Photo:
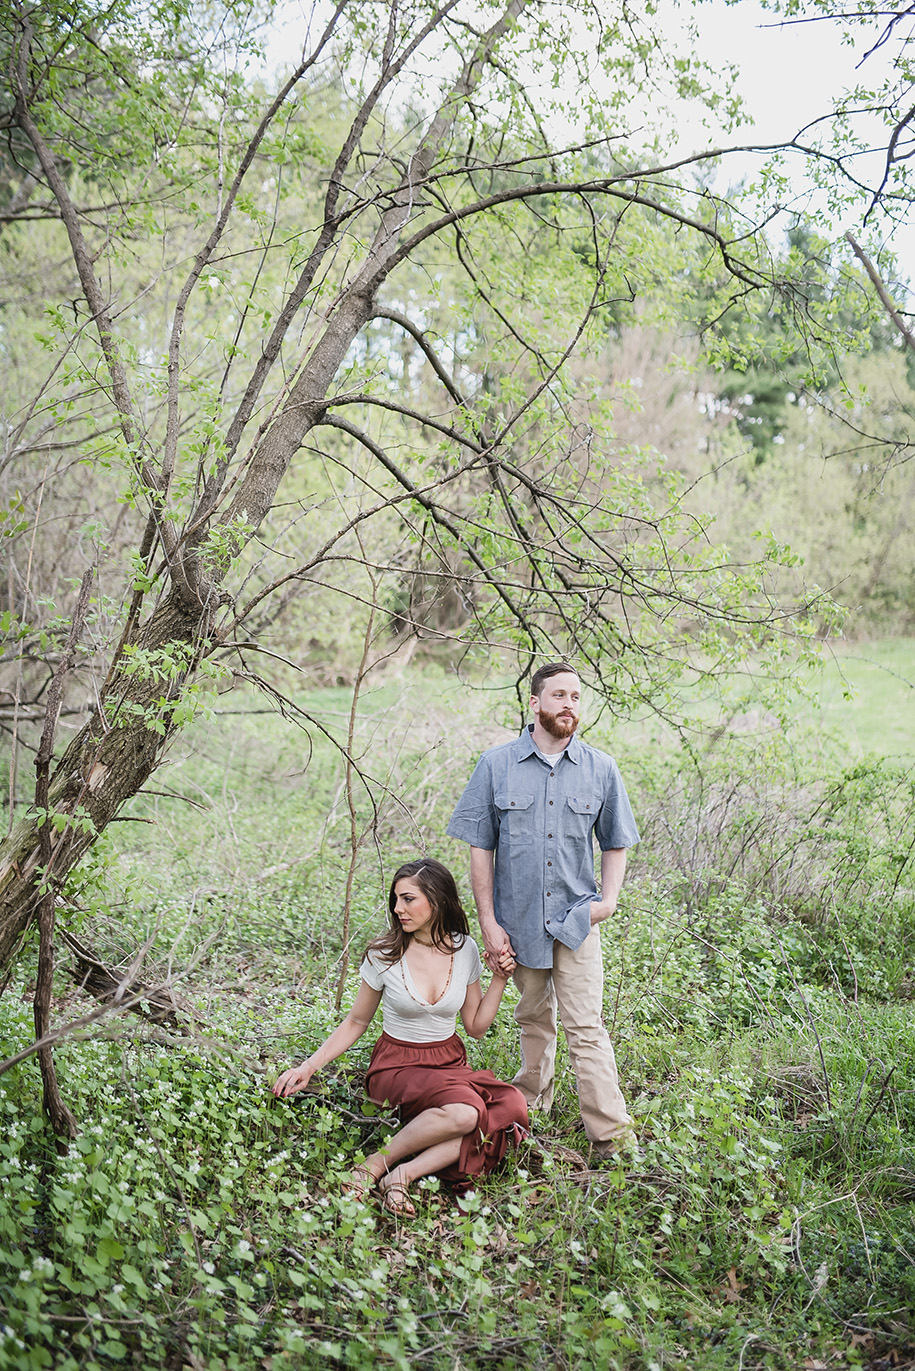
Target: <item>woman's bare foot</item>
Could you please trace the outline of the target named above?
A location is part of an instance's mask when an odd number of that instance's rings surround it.
[[[416,1215],[416,1210],[408,1194],[408,1184],[403,1175],[402,1168],[398,1167],[393,1171],[382,1177],[378,1184],[382,1200],[382,1206],[387,1212],[405,1217],[412,1217]]]

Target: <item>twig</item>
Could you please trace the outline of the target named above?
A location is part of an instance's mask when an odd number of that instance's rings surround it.
[[[35,806],[45,816],[39,832],[39,889],[41,896],[38,908],[39,946],[38,972],[33,1007],[36,1042],[41,1042],[48,1034],[54,971],[54,932],[56,913],[56,899],[51,877],[53,828],[49,811],[49,778],[54,736],[62,700],[63,682],[73,663],[76,647],[88,607],[93,572],[91,568],[84,573],[71,623],[65,650],[55,671],[49,692],[41,740],[35,762],[36,771]],[[38,1047],[38,1056],[43,1085],[43,1106],[58,1137],[75,1139],[78,1131],[76,1119],[63,1100],[58,1086],[51,1045]]]
[[[877,1099],[866,1119],[862,1127],[862,1133],[864,1133],[881,1103],[890,1080],[896,1069],[894,1064],[887,1073],[884,1079]]]
[[[909,329],[891,298],[882,279],[873,263],[857,242],[849,230],[845,236],[853,251],[864,267],[876,290],[881,302],[890,318],[902,336],[908,348],[915,354],[915,337]]]
[[[362,686],[373,665],[369,660],[375,621],[374,603],[367,619],[364,636],[362,656],[354,684],[348,724],[348,731],[345,758],[345,788],[350,821],[350,859],[347,873],[341,933],[342,939],[340,967],[335,996],[335,1010],[340,1011],[349,966],[350,950],[350,922],[353,884],[362,835],[358,832],[358,822],[353,785],[353,757],[358,706]],[[377,599],[378,587],[376,576],[370,571],[373,601]],[[357,538],[362,551],[361,538],[357,532]]]

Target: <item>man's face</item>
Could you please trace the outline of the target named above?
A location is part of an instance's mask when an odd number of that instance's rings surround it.
[[[579,722],[579,709],[581,686],[577,675],[571,672],[562,672],[547,679],[543,686],[541,696],[531,696],[531,707],[537,721],[543,729],[553,737],[559,740],[568,738],[575,732]]]

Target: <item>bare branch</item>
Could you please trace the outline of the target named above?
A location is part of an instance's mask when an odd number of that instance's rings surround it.
[[[486,581],[528,636],[532,652],[536,651],[539,638],[538,632],[522,610],[507,593],[501,580],[485,563],[473,547],[469,546],[452,520],[445,515],[429,497],[422,494],[409,478],[371,437],[356,426],[339,416],[328,413],[322,421],[325,425],[338,428],[357,440],[376,458],[429,514],[435,523],[446,530],[480,572]]]
[[[915,353],[915,338],[892,300],[882,279],[874,264],[858,243],[850,231],[846,231],[845,237],[859,261],[861,262],[874,286],[884,308],[911,351]]]
[[[313,52],[299,64],[268,107],[246,148],[211,233],[198,252],[188,276],[179,293],[174,312],[168,355],[168,416],[162,472],[163,489],[167,489],[177,456],[179,416],[178,406],[180,373],[180,351],[187,305],[191,294],[222,236],[236,202],[240,190],[259,148],[278,113],[290,94],[314,65],[335,33],[337,22],[351,0],[338,0],[335,10]]]
[[[627,190],[624,183],[636,179],[631,174],[617,178],[600,178],[584,181],[539,182],[498,192],[453,210],[424,226],[402,242],[383,271],[377,270],[367,281],[368,288],[375,290],[393,267],[410,256],[421,244],[447,227],[478,215],[496,207],[537,197],[554,195],[584,197],[590,195],[601,196],[643,206],[683,227],[691,229],[714,244],[732,276],[755,289],[768,284],[761,273],[735,259],[730,252],[731,241],[715,227],[641,192]]]
[[[423,352],[435,372],[454,401],[461,407],[465,406],[465,401],[456,383],[446,369],[423,331],[419,328],[403,313],[383,305],[377,305],[372,312],[372,318],[388,320],[395,323],[411,336]]]
[[[224,460],[205,493],[195,517],[199,518],[212,508],[223,476],[224,465],[235,453],[269,371],[278,356],[283,339],[311,287],[318,269],[344,216],[337,213],[337,204],[342,187],[342,177],[371,114],[382,94],[416,50],[459,0],[447,0],[446,4],[435,12],[428,22],[396,61],[384,67],[374,87],[363,102],[339,153],[329,179],[325,200],[323,224],[317,241],[309,256],[293,290],[288,297],[252,374],[241,403],[227,431]]]

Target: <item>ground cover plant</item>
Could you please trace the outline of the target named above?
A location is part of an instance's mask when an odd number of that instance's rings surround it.
[[[497,719],[462,744],[454,720],[479,709],[479,696],[421,674],[369,695],[358,735],[360,767],[385,782],[376,812],[361,798],[351,827],[341,758],[325,736],[291,743],[289,726],[271,715],[226,713],[189,729],[156,794],[140,799],[73,884],[62,923],[119,967],[144,954],[143,980],[168,981],[185,1009],[176,1026],[112,1015],[64,1038],[56,1054],[63,1093],[82,1132],[61,1152],[41,1113],[41,1079],[30,1058],[0,1075],[0,1324],[0,1367],[474,1367],[895,1367],[915,1360],[915,1156],[915,1026],[911,1016],[912,872],[899,850],[912,829],[911,773],[887,759],[856,762],[795,738],[783,750],[739,736],[715,744],[691,775],[683,760],[661,766],[616,734],[646,833],[616,923],[606,932],[606,1013],[640,1136],[639,1152],[612,1165],[591,1165],[563,1056],[558,1104],[508,1166],[461,1203],[428,1181],[416,1220],[400,1221],[342,1192],[345,1173],[393,1124],[364,1100],[360,1082],[372,1035],[296,1102],[274,1102],[267,1088],[275,1073],[310,1049],[336,1019],[344,897],[357,833],[350,906],[353,952],[343,1000],[354,995],[358,950],[382,917],[385,871],[424,845],[465,874],[465,854],[439,836],[474,749],[502,735]],[[1,1037],[11,1052],[29,1044],[33,949],[27,946],[0,1001]],[[509,995],[490,1034],[470,1047],[472,1059],[508,1076],[518,1057]],[[61,963],[54,1022],[98,1012],[95,1002],[77,992]],[[309,701],[331,732],[346,728],[346,691],[329,691]],[[724,776],[739,777],[745,805],[722,823],[714,803]],[[817,852],[832,874],[801,901],[784,865],[815,878]],[[700,861],[672,861],[688,836]],[[415,729],[393,726],[406,699]]]

